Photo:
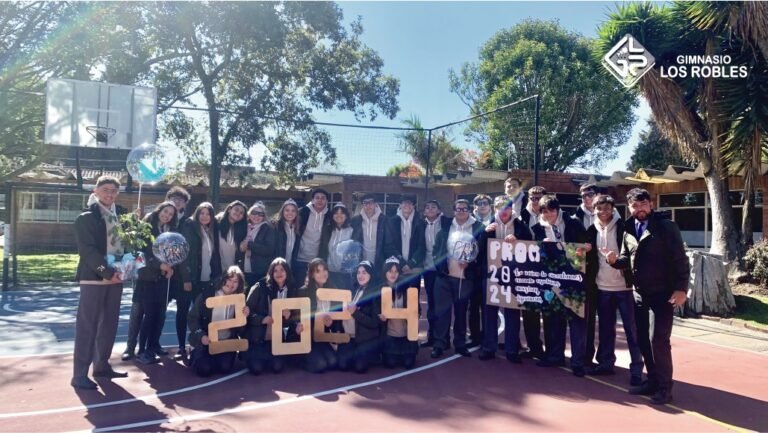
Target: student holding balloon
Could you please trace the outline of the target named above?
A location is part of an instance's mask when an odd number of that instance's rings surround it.
[[[142,304],[144,316],[140,326],[138,343],[139,351],[136,359],[139,363],[148,364],[157,362],[157,357],[169,354],[160,345],[160,337],[165,318],[168,295],[168,282],[174,273],[173,265],[164,262],[153,253],[153,245],[149,245],[144,248],[146,266],[139,271],[139,276],[135,290],[136,299]],[[177,210],[172,202],[163,202],[143,219],[151,225],[152,235],[156,238],[164,233],[175,231],[177,224]]]
[[[361,243],[362,239],[362,234],[360,230],[350,225],[350,213],[344,204],[338,203],[333,206],[331,213],[332,224],[325,227],[322,232],[319,257],[326,260],[331,280],[337,288],[351,290],[353,285],[353,277],[350,273],[355,271],[349,268],[355,266],[359,262],[362,251]],[[352,264],[348,267],[343,265],[349,260],[348,255],[355,252],[346,250],[355,247],[359,250],[355,256]],[[348,241],[356,242],[357,246]]]

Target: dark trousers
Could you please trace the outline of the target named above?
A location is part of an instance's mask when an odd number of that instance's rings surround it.
[[[353,339],[351,339],[349,343],[339,344],[337,352],[338,366],[339,370],[344,371],[349,371],[353,370],[359,373],[363,373],[367,371],[370,365],[380,359],[381,352],[380,347],[380,343],[379,339],[360,343]]]
[[[424,284],[427,300],[427,307],[428,337],[428,341],[433,342],[434,340],[434,334],[436,315],[436,308],[434,292],[434,288],[437,275],[437,271],[425,271],[423,274]]]
[[[305,355],[305,369],[310,372],[315,373],[320,373],[337,368],[338,364],[338,360],[336,352],[331,346],[330,343],[321,342],[319,343],[312,343],[311,352]]]
[[[466,348],[466,342],[467,310],[473,287],[473,281],[465,279],[463,280],[445,275],[439,275],[436,280],[435,287],[436,316],[434,337],[436,348],[445,349],[449,346],[449,337],[453,312],[453,344],[456,349]]]
[[[257,375],[261,373],[269,367],[274,373],[278,373],[282,371],[284,367],[284,362],[283,357],[272,355],[271,342],[265,340],[260,342],[249,342],[249,346],[247,360],[247,367],[252,374]]]
[[[504,331],[504,348],[506,353],[512,355],[518,355],[520,348],[520,310],[516,309],[502,308],[505,326]],[[495,353],[498,346],[498,336],[497,332],[498,324],[498,313],[500,308],[495,306],[485,305],[483,314],[484,320],[484,324],[483,328],[484,332],[482,346],[483,351]]]
[[[550,335],[550,321],[548,316],[543,316],[544,340],[544,344],[542,343],[541,336],[541,326],[542,316],[540,312],[527,310],[523,310],[522,313],[524,333],[526,337],[526,343],[532,355],[537,356],[542,356],[544,353],[544,348],[550,345],[549,339]]]
[[[212,355],[210,354],[207,346],[201,346],[193,350],[190,356],[190,367],[196,375],[203,377],[207,377],[217,373],[228,374],[232,372],[236,356],[236,352],[231,352]]]
[[[636,322],[638,334],[638,342],[648,374],[649,383],[657,385],[660,389],[671,391],[673,383],[673,367],[670,341],[673,322],[673,316],[674,306],[668,302],[671,293],[657,294],[643,297],[635,292],[636,310]],[[650,336],[650,311],[654,313],[653,336]]]
[[[165,296],[165,283],[162,289],[156,288],[162,291],[162,297],[160,300],[156,295],[145,297],[142,302],[144,313],[144,318],[141,324],[139,335],[139,352],[143,352],[148,349],[154,350],[160,348],[160,339],[165,320],[167,306]]]
[[[133,301],[131,307],[129,322],[127,342],[127,350],[134,351],[137,344],[139,332],[143,321],[144,315],[143,303],[140,301]]]
[[[599,344],[597,352],[597,360],[600,366],[613,368],[616,360],[615,351],[617,308],[621,317],[631,359],[630,368],[630,375],[638,377],[642,377],[643,362],[637,338],[637,331],[635,317],[635,302],[632,290],[620,291],[601,291],[599,295],[599,303],[598,312],[600,317],[599,328]]]
[[[304,285],[306,281],[307,274],[308,268],[309,263],[307,262],[296,261],[292,270],[295,281],[299,287]]]
[[[599,300],[599,291],[596,286],[592,289],[587,289],[585,306],[586,334],[585,342],[586,346],[585,357],[585,363],[590,364],[592,363],[595,356],[595,340],[596,318],[598,312]]]
[[[80,289],[80,295],[76,319],[76,327],[74,351],[74,360],[73,377],[87,376],[89,367],[92,363],[95,371],[102,371],[110,369],[109,361],[116,336],[119,317],[123,283],[107,285],[97,285],[81,284]]]
[[[481,282],[473,284],[473,289],[471,293],[468,307],[469,311],[468,323],[470,335],[470,338],[473,343],[481,343],[483,339],[482,327],[483,321],[483,309],[487,280],[483,279]]]
[[[186,347],[187,321],[189,311],[194,301],[195,293],[201,293],[194,286],[192,292],[187,292],[182,289],[175,295],[177,311],[176,312],[175,322],[178,344],[178,348],[183,349]],[[209,283],[197,283],[201,286]]]
[[[574,315],[569,321],[564,312],[559,312],[551,314],[549,327],[550,335],[549,342],[547,342],[546,353],[547,360],[557,363],[564,362],[565,358],[564,354],[566,343],[566,338],[567,328],[570,327],[571,358],[570,363],[571,368],[583,368],[586,348],[586,320]]]

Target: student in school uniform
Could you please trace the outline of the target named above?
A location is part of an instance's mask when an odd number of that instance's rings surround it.
[[[247,361],[247,365],[250,372],[256,376],[268,368],[275,373],[281,372],[285,364],[285,357],[272,355],[272,327],[275,322],[272,311],[272,301],[276,299],[285,299],[295,296],[295,287],[290,267],[287,261],[281,257],[277,257],[271,262],[264,279],[260,280],[251,290],[246,303],[250,311],[248,318],[248,331],[249,347]],[[290,311],[286,309],[283,313],[283,334],[285,338],[289,332],[294,333],[297,324],[291,321]]]
[[[227,205],[224,211],[220,213],[216,216],[216,220],[219,234],[217,238],[217,243],[222,269],[229,269],[229,267],[235,265],[244,271],[244,259],[245,255],[240,246],[247,235],[246,205],[240,201],[236,200]]]
[[[353,370],[358,373],[364,373],[368,370],[369,366],[380,362],[381,352],[381,332],[382,324],[379,316],[381,312],[381,301],[380,287],[374,283],[372,263],[363,260],[357,267],[355,284],[352,293],[352,301],[347,307],[347,311],[351,314],[351,318],[342,321],[344,332],[350,335],[350,342],[338,345],[338,359],[339,369],[343,371],[349,371]]]
[[[273,225],[275,232],[275,250],[274,257],[281,257],[285,259],[292,270],[294,269],[299,249],[301,227],[300,226],[299,210],[296,202],[292,199],[288,199],[282,205],[277,218]],[[293,274],[292,280],[297,281],[303,281],[305,274],[298,280]]]
[[[351,290],[353,285],[354,276],[344,271],[342,267],[345,259],[342,252],[338,250],[339,245],[344,242],[352,240],[358,242],[362,241],[361,233],[350,224],[350,215],[348,210],[345,205],[341,203],[336,203],[331,210],[331,219],[332,223],[324,228],[321,238],[319,257],[326,261],[330,275],[330,279],[334,284],[336,288],[340,288]]]
[[[189,314],[190,342],[193,348],[190,358],[190,367],[195,374],[202,377],[207,377],[215,373],[226,374],[232,373],[237,353],[233,352],[227,352],[213,355],[209,351],[210,339],[208,333],[209,323],[232,319],[236,316],[234,306],[228,306],[212,308],[206,308],[206,300],[211,297],[231,295],[244,293],[245,280],[242,271],[236,266],[231,266],[214,287],[207,288],[197,298],[195,304]],[[219,341],[240,337],[245,327],[228,329],[220,330],[218,335]],[[247,317],[250,313],[249,306],[243,306],[243,314]]]
[[[565,366],[565,341],[567,327],[570,327],[571,357],[570,366],[574,375],[581,378],[585,375],[586,329],[586,320],[569,312],[561,311],[550,315],[549,336],[546,342],[546,351],[544,359],[539,360],[537,365],[542,367]],[[538,241],[573,243],[586,243],[586,234],[581,223],[563,212],[556,197],[550,195],[542,198],[540,202],[541,212],[540,222],[532,228],[534,239]],[[592,248],[588,245],[587,252]]]
[[[402,268],[401,278],[409,284],[416,285],[419,281],[426,252],[424,223],[415,210],[415,198],[408,196],[403,196],[396,215],[389,219],[385,236],[386,242],[384,250],[386,257],[394,256],[401,260]]]
[[[496,212],[491,221],[485,230],[489,238],[501,239],[506,242],[512,242],[516,240],[532,240],[531,232],[523,222],[514,213],[514,209],[511,202],[504,196],[498,196],[494,202],[494,208]],[[521,363],[520,352],[520,310],[516,309],[505,308],[503,311],[505,327],[504,345],[507,360],[513,363]],[[495,359],[495,353],[498,346],[498,337],[497,332],[499,307],[488,305],[485,301],[485,292],[484,295],[484,338],[481,352],[479,356],[479,360],[490,360]]]
[[[248,210],[246,238],[240,243],[240,250],[245,254],[244,261],[244,272],[246,280],[246,297],[251,287],[258,281],[264,277],[271,262],[274,257],[275,245],[275,233],[266,216],[266,208],[262,202],[257,202]]]
[[[539,311],[523,310],[522,313],[524,334],[525,334],[528,351],[521,354],[524,357],[542,359],[544,352],[544,347],[541,337],[541,329],[542,315]],[[541,186],[534,186],[528,189],[528,199],[526,204],[522,209],[519,218],[530,230],[539,222],[540,213],[540,207],[539,203],[542,197],[547,195],[547,190]],[[548,334],[549,318],[545,316],[543,319],[544,327],[544,336]]]
[[[410,370],[415,365],[419,347],[418,342],[407,340],[407,321],[403,319],[396,319],[388,318],[382,313],[379,318],[385,323],[385,332],[383,346],[383,357],[384,365],[390,368],[402,367]],[[393,308],[408,308],[407,295],[408,286],[400,283],[400,264],[397,258],[393,257],[385,261],[382,271],[382,286],[391,287]]]
[[[440,203],[436,200],[430,200],[426,202],[424,209],[425,235],[425,254],[423,278],[428,307],[426,312],[428,324],[427,341],[421,344],[424,347],[433,347],[435,340],[434,335],[436,315],[436,308],[434,293],[434,288],[437,275],[433,255],[437,234],[441,231],[449,231],[453,219],[445,215],[442,211]]]
[[[294,275],[296,280],[304,280],[307,274],[307,268],[309,264],[313,259],[321,257],[320,251],[322,242],[321,240],[324,229],[331,224],[331,214],[328,208],[328,202],[330,198],[330,194],[322,188],[312,189],[310,195],[312,200],[307,205],[299,209],[299,223],[298,228],[299,248],[294,269]]]
[[[350,223],[355,230],[361,234],[363,249],[363,260],[367,260],[373,264],[375,269],[379,269],[383,264],[385,258],[384,253],[386,218],[375,198],[375,194],[364,194],[361,199],[361,208],[360,213],[352,218]]]
[[[311,329],[301,332],[313,332],[315,320],[323,320],[326,332],[344,332],[340,322],[332,320],[327,314],[330,310],[330,302],[317,300],[317,288],[335,288],[329,278],[329,271],[326,263],[323,259],[317,258],[309,262],[307,269],[306,283],[296,292],[296,297],[309,297],[311,307]],[[327,342],[318,342],[313,339],[310,353],[304,355],[304,366],[307,371],[314,373],[321,373],[336,369],[338,365],[338,359],[335,347]],[[300,317],[292,316],[292,320],[299,321]]]

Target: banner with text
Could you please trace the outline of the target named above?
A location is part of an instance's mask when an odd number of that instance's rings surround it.
[[[488,239],[488,264],[486,304],[504,308],[524,309],[548,313],[568,309],[583,319],[585,302],[584,276],[586,261],[585,245],[581,244],[553,242],[519,241],[506,242],[501,239]]]

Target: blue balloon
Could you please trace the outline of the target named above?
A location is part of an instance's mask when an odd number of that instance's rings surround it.
[[[166,232],[157,237],[154,242],[152,250],[155,256],[163,263],[173,266],[180,264],[185,260],[189,252],[189,245],[186,240],[181,234],[173,232]]]
[[[147,143],[139,146],[129,152],[126,162],[126,167],[133,179],[140,183],[152,184],[161,181],[167,172],[168,168],[167,163],[168,158],[165,152],[157,145]]]
[[[336,247],[334,252],[337,256],[340,264],[341,272],[350,273],[354,273],[362,258],[363,252],[363,247],[361,243],[353,240],[347,240],[339,243]]]

